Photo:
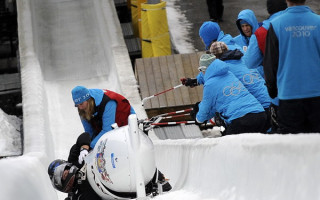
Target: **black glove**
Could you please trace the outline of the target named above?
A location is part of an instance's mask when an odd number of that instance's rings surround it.
[[[220,126],[226,127],[224,120],[222,119],[220,114],[221,113],[217,112],[216,111],[214,119],[215,123],[218,127],[222,127]]]
[[[180,79],[183,85],[191,87],[191,88],[199,85],[196,78],[182,78]]]
[[[190,115],[195,122],[196,120],[196,114],[197,114],[199,110],[199,106],[200,102],[197,102],[193,107],[193,109],[190,113]]]
[[[204,127],[202,128],[207,129],[207,120],[206,120],[203,122],[202,123],[197,121],[198,120],[195,120],[195,124],[199,126],[204,125]]]

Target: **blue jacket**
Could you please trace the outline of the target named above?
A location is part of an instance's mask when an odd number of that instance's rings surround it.
[[[270,96],[278,95],[280,100],[286,100],[308,98],[316,97],[320,96],[320,27],[320,16],[316,14],[307,6],[296,6],[292,7],[288,7],[282,15],[272,21],[268,33],[266,41],[266,46],[264,62],[264,66],[266,77],[266,82]]]
[[[101,136],[112,129],[111,125],[115,123],[115,118],[116,114],[117,102],[113,100],[109,100],[106,105],[104,112],[102,116],[102,129],[100,133],[95,137],[92,140],[89,147],[93,148]],[[102,89],[89,89],[89,92],[91,96],[94,100],[96,106],[99,106],[102,100],[104,93]],[[81,119],[85,132],[89,133],[91,137],[93,137],[94,132],[93,128],[90,123],[86,120],[85,119]],[[131,109],[130,112],[131,114],[135,114],[134,110],[131,105]],[[93,114],[96,116],[98,114],[97,112]]]
[[[259,27],[259,25],[255,15],[253,11],[249,9],[244,9],[246,10],[243,10],[239,13],[238,18],[236,22],[237,27],[240,33],[239,35],[234,38],[236,44],[240,46],[245,53],[246,51],[246,50],[249,45],[249,43],[250,37],[245,36],[241,28],[240,20],[245,20],[252,28],[252,35]]]
[[[238,50],[233,50],[235,51],[228,51],[223,54],[220,59],[227,63],[229,67],[229,71],[233,73],[242,83],[255,98],[260,102],[263,107],[263,108],[267,108],[270,106],[271,100],[268,93],[264,78],[261,77],[259,73],[256,69],[248,69],[247,67],[241,59],[241,58],[243,54]]]
[[[249,69],[257,69],[262,77],[265,77],[263,68],[262,64],[263,60],[263,55],[260,49],[259,48],[258,42],[256,36],[253,34],[251,37],[249,42],[250,44],[245,54],[242,58],[242,59],[245,63]],[[278,17],[285,12],[283,11],[279,11],[270,16],[269,18],[263,21],[262,27],[263,27],[267,30],[269,29],[270,23],[270,22]],[[279,106],[279,100],[276,96],[276,98],[271,99],[272,104]]]
[[[215,112],[219,112],[224,120],[225,120],[226,124],[230,124],[233,120],[241,117],[249,113],[255,113],[264,112],[264,110],[260,103],[254,98],[237,78],[230,72],[226,63],[218,59],[217,59],[210,64],[205,73],[204,78],[205,82],[203,90],[203,98],[199,106],[199,110],[196,116],[196,120],[199,122],[203,122],[210,119],[215,116]]]
[[[259,48],[258,42],[256,36],[253,34],[251,37],[249,42],[250,44],[245,54],[242,58],[249,69],[257,68],[261,67],[263,60],[263,55]],[[276,18],[281,15],[284,11],[280,11],[276,13],[275,13],[272,15],[267,19],[263,21],[262,27],[264,27],[267,31],[269,28],[271,20],[275,19]],[[264,77],[263,73],[262,75],[261,73],[262,77]]]

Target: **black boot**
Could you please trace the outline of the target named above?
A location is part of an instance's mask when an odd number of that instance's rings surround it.
[[[160,171],[158,169],[158,180],[159,182],[162,186],[162,191],[165,192],[169,191],[173,188],[172,187],[168,181]]]

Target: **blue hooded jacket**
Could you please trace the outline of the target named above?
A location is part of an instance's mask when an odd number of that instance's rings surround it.
[[[264,112],[262,105],[254,98],[237,78],[230,72],[226,63],[218,59],[216,59],[210,64],[205,73],[204,78],[205,82],[203,90],[203,98],[199,106],[199,110],[196,116],[196,120],[200,122],[204,122],[205,120],[209,120],[215,116],[215,112],[219,112],[224,120],[225,120],[226,124],[230,124],[233,120],[241,117],[249,113],[255,113]]]
[[[113,100],[109,100],[106,105],[104,112],[102,116],[102,129],[100,133],[94,138],[93,137],[89,147],[94,148],[95,145],[101,136],[112,129],[111,125],[115,123],[115,118],[116,114],[117,102]],[[99,106],[102,100],[104,93],[105,92],[101,89],[89,89],[90,96],[94,99],[96,107],[97,106]],[[81,119],[85,132],[89,133],[92,138],[94,133],[94,132],[93,128],[90,123],[86,120],[85,119]],[[131,105],[130,115],[131,114],[135,114],[134,110]],[[98,114],[97,112],[93,114],[96,116]]]
[[[228,51],[223,54],[222,55],[220,59],[227,63],[230,72],[232,72],[242,83],[248,90],[261,104],[264,108],[269,108],[271,102],[271,98],[269,96],[267,88],[265,84],[265,79],[260,76],[259,72],[255,69],[248,69],[247,67],[241,59],[241,58],[243,54],[238,50],[233,50],[235,51]]]
[[[251,69],[261,67],[261,65],[263,61],[263,55],[259,48],[258,42],[256,36],[253,34],[251,37],[249,42],[250,44],[245,54],[242,58],[249,69]],[[281,15],[285,11],[280,11],[276,13],[275,13],[272,15],[267,19],[263,21],[262,27],[263,27],[267,30],[269,29],[270,23],[271,21]]]
[[[244,53],[249,45],[249,43],[250,37],[245,36],[241,28],[240,20],[244,20],[251,26],[252,30],[252,35],[259,27],[259,25],[255,15],[253,11],[249,9],[244,9],[246,10],[243,10],[239,13],[238,18],[236,22],[237,27],[240,33],[239,35],[234,38],[234,39],[236,43],[237,44],[242,47]]]
[[[259,48],[258,42],[256,36],[253,34],[251,37],[249,42],[250,44],[245,54],[242,58],[246,65],[249,69],[257,69],[262,77],[264,77],[264,73],[262,64],[264,56]],[[272,14],[268,19],[267,19],[263,21],[262,27],[263,27],[267,30],[269,29],[270,23],[270,22],[278,17],[284,13],[284,10]],[[275,99],[271,99],[272,104],[277,105],[279,105],[279,99],[277,98],[273,98]]]

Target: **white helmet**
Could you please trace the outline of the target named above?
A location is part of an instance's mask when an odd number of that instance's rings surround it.
[[[94,148],[86,158],[87,166],[87,177],[92,188],[103,198],[111,198],[109,197],[125,198],[118,193],[136,193],[136,186],[134,162],[139,162],[141,166],[141,170],[143,174],[144,183],[145,185],[152,180],[156,170],[153,143],[139,128],[138,131],[140,147],[135,153],[132,146],[133,144],[131,140],[129,125],[112,130],[105,134],[99,139]]]

